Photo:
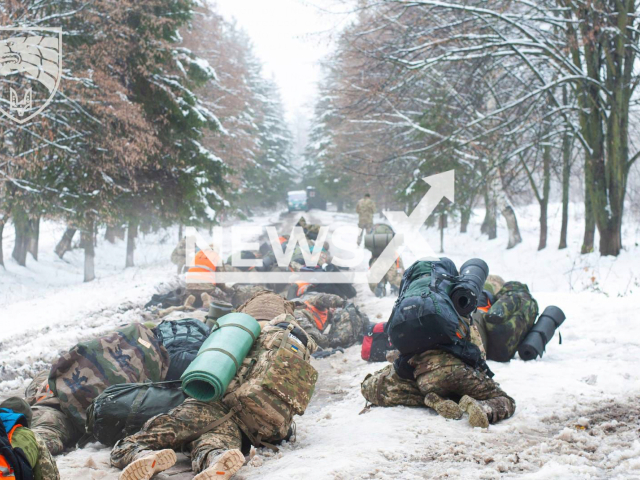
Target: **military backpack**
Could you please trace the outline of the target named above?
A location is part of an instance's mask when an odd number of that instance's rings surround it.
[[[317,348],[315,343],[297,323],[292,315],[284,314],[273,319],[263,329],[259,337],[243,362],[239,372],[228,388],[223,403],[234,412],[238,424],[254,446],[271,446],[287,438],[295,415],[302,415],[305,411],[313,393],[318,375],[316,370],[310,364],[311,355]]]

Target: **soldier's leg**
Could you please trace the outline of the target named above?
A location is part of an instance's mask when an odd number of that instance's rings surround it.
[[[34,433],[38,447],[38,460],[36,465],[34,471],[39,471],[40,473],[39,477],[48,480],[60,480],[60,475],[55,461],[44,440],[35,432]]]
[[[328,335],[330,346],[334,348],[339,347],[346,348],[356,343],[361,342],[364,335],[365,325],[369,323],[366,315],[357,310],[352,303],[344,308],[335,310],[331,329]]]
[[[62,412],[56,408],[44,406],[34,406],[32,409],[33,414],[31,430],[43,440],[52,455],[58,455],[64,452],[65,448],[69,447],[75,443],[79,437],[70,419]]]
[[[368,402],[378,406],[396,406],[400,405],[409,406],[423,406],[424,397],[418,388],[415,381],[402,379],[395,372],[393,365],[387,365],[385,368],[373,374],[369,374],[361,384],[361,390],[362,394]]]
[[[168,413],[159,415],[148,420],[139,432],[123,439],[116,444],[111,453],[111,463],[114,467],[122,469],[133,464],[138,460],[142,460],[154,451],[166,449],[179,449],[184,445],[194,441],[191,436],[224,416],[226,412],[222,404],[200,402],[193,399],[188,399],[181,405],[175,408]],[[169,455],[164,455],[159,461],[169,463],[171,459]],[[175,453],[172,459],[175,463]],[[147,468],[147,464],[142,466]]]
[[[474,426],[486,427],[490,423],[495,423],[513,415],[515,408],[515,401],[500,388],[499,384],[482,372],[471,367],[458,360],[457,362],[449,361],[447,365],[436,369],[417,378],[417,383],[421,391],[426,395],[433,392],[443,397],[453,395],[462,397],[460,404],[462,411],[469,413],[470,423]]]
[[[240,429],[231,418],[211,431],[204,434],[189,444],[189,449],[191,453],[192,466],[192,470],[196,473],[206,470],[215,465],[226,452],[235,450],[239,451],[242,445],[242,435]],[[219,413],[219,418],[223,418],[226,413],[223,409]],[[241,455],[242,459],[240,466],[244,463],[244,456]]]
[[[424,401],[425,405],[435,410],[440,415],[445,418],[459,420],[463,415],[463,410],[454,400],[443,398],[435,392],[432,392],[425,395]]]

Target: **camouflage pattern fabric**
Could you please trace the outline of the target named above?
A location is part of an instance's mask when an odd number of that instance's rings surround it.
[[[45,406],[59,407],[60,402],[49,387],[49,380],[50,370],[43,370],[37,374],[25,390],[25,399],[29,405],[34,406],[34,405]]]
[[[36,440],[38,448],[38,460],[34,469],[34,480],[60,480],[60,475],[55,461],[53,457],[53,453],[49,451],[48,447],[44,440],[38,433],[34,431],[35,440]]]
[[[487,358],[495,361],[506,362],[513,358],[518,347],[534,324],[539,312],[537,302],[531,295],[526,285],[519,282],[507,282],[500,290],[493,304],[487,313],[478,317],[478,324],[483,325],[486,332],[486,344]]]
[[[327,310],[328,318],[325,328],[321,331],[314,320],[314,314],[303,301],[298,303],[294,314],[298,323],[315,341],[322,348],[348,347],[362,341],[365,329],[369,321],[367,316],[351,303],[347,304],[345,300],[337,295],[321,293],[302,297],[303,300],[319,310]]]
[[[497,383],[482,372],[467,365],[459,359],[449,353],[432,350],[415,356],[410,360],[410,364],[415,368],[414,374],[418,388],[424,397],[432,393],[444,398],[458,398],[467,395],[478,401],[488,415],[489,423],[495,423],[513,415],[516,406],[515,401],[504,392]]]
[[[368,374],[365,378],[361,385],[361,390],[362,394],[367,401],[374,405],[387,407],[404,405],[413,407],[424,406],[424,397],[417,386],[415,381],[402,379],[395,372],[393,365],[388,365],[373,374]]]
[[[259,292],[268,291],[264,286],[252,284],[234,284],[231,290],[232,294],[231,293],[230,303],[236,308],[247,302],[249,300]]]
[[[153,450],[171,449],[179,451],[185,448],[190,452],[193,472],[197,474],[213,465],[218,456],[228,450],[241,448],[242,442],[241,431],[231,418],[209,431],[193,438],[194,434],[205,429],[213,423],[222,419],[228,414],[228,410],[219,402],[205,403],[189,398],[184,403],[165,414],[159,415],[148,420],[139,432],[125,438],[117,443],[111,451],[111,465],[117,468],[124,469],[140,455]]]
[[[49,386],[60,401],[60,408],[71,420],[78,430],[84,431],[86,416],[86,410],[96,397],[109,386],[124,383],[143,383],[147,381],[156,382],[163,380],[168,370],[169,358],[167,351],[157,340],[152,330],[142,324],[134,323],[117,331],[87,342],[79,343],[53,363],[49,379]]]
[[[356,207],[356,211],[358,215],[359,219],[358,223],[358,227],[364,229],[368,231],[373,228],[373,217],[375,213],[376,208],[375,204],[371,198],[365,197],[358,201]]]
[[[262,441],[273,443],[277,443],[286,438],[295,414],[303,414],[313,393],[318,374],[309,362],[311,353],[317,348],[312,338],[307,337],[307,348],[289,332],[292,328],[299,327],[292,315],[284,314],[275,318],[265,326],[244,361],[239,373],[229,387],[223,401],[227,407],[236,410],[235,420],[254,446],[260,446]],[[288,323],[291,329],[285,330],[276,326],[280,323]]]
[[[401,258],[399,257],[390,268],[381,281],[385,286],[387,282],[388,283],[399,290],[400,285],[405,270],[404,265]],[[376,288],[378,284],[371,283],[369,286],[372,292],[375,292]],[[369,264],[373,264],[378,258],[372,258]]]
[[[43,441],[52,455],[58,455],[64,452],[66,448],[73,446],[79,439],[81,435],[74,426],[70,418],[66,416],[63,412],[56,408],[40,405],[32,407],[33,417],[31,428]]]
[[[505,282],[500,276],[496,275],[490,274],[487,278],[485,283],[483,289],[486,290],[495,296],[501,289],[504,286]]]
[[[392,364],[372,375],[367,376],[361,386],[362,395],[371,403],[382,406],[404,405],[409,406],[425,406],[425,397],[445,399],[452,398],[459,400],[462,396],[467,395],[477,400],[487,415],[490,423],[495,423],[513,415],[515,408],[515,401],[504,392],[498,384],[481,371],[472,368],[456,357],[446,352],[435,350],[430,350],[412,357],[409,362],[415,369],[414,373],[415,381],[402,379],[395,372]],[[469,333],[472,343],[478,345],[484,358],[485,353],[480,340],[480,335],[473,324]],[[465,332],[467,327],[461,321],[461,326]]]

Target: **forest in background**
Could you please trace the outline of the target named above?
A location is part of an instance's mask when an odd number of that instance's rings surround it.
[[[370,190],[380,206],[412,209],[428,187],[420,178],[445,170],[456,170],[456,202],[439,213],[459,217],[461,231],[466,231],[473,207],[484,205],[486,212],[481,231],[495,239],[498,213],[507,221],[510,249],[521,241],[514,206],[536,202],[540,208],[540,250],[548,246],[548,206],[551,198],[563,203],[563,220],[559,249],[567,246],[568,203],[584,200],[585,220],[582,253],[597,251],[604,255],[618,255],[623,245],[621,230],[630,176],[640,152],[638,141],[638,85],[640,78],[637,61],[639,32],[637,8],[633,0],[616,2],[571,0],[504,0],[453,2],[434,0],[359,0],[353,14],[354,20],[338,37],[334,54],[327,59],[307,152],[308,176],[314,175],[327,194],[342,201],[352,201]]]
[[[239,215],[257,205],[272,206],[279,201],[295,175],[291,165],[292,139],[276,83],[265,76],[247,35],[215,11],[190,0],[99,0],[88,2],[57,0],[7,1],[0,8],[1,26],[62,27],[64,48],[61,87],[47,110],[22,126],[3,117],[0,121],[0,239],[5,226],[11,219],[17,241],[11,254],[20,265],[26,265],[28,253],[37,261],[39,224],[45,218],[67,222],[68,228],[55,250],[61,259],[72,245],[74,236],[80,236],[80,247],[85,249],[85,281],[93,280],[96,235],[103,230],[108,241],[126,237],[128,244],[126,266],[133,266],[135,242],[138,232],[173,225],[211,226],[225,215]],[[0,87],[13,86],[14,76],[0,78]],[[0,266],[5,260],[0,241]]]
[[[548,238],[549,201],[562,201],[562,227],[557,247],[566,249],[570,202],[585,202],[582,252],[616,256],[623,247],[622,225],[629,200],[636,198],[632,174],[638,155],[638,20],[635,3],[569,0],[444,2],[437,0],[345,0],[354,19],[336,35],[334,52],[326,59],[302,171],[295,170],[294,140],[275,81],[267,77],[246,33],[217,13],[213,0],[208,7],[190,0],[93,0],[8,0],[0,6],[1,26],[62,27],[64,54],[61,88],[47,109],[24,126],[0,118],[0,239],[7,224],[16,231],[12,256],[20,266],[38,258],[39,224],[44,218],[60,221],[68,226],[55,251],[62,258],[78,236],[85,253],[85,281],[93,280],[96,237],[127,239],[126,267],[134,264],[135,239],[139,233],[174,225],[212,226],[223,218],[251,213],[256,207],[273,207],[283,200],[285,190],[312,185],[340,208],[352,204],[366,192],[371,192],[380,208],[411,210],[429,187],[420,178],[450,169],[456,170],[456,202],[438,210],[441,227],[453,216],[465,232],[474,207],[486,210],[481,232],[493,239],[502,216],[508,227],[510,249],[521,241],[517,218],[518,205],[538,203],[540,215],[539,250],[558,240]],[[3,75],[0,87],[10,87],[16,79]],[[0,265],[6,256],[0,240]]]

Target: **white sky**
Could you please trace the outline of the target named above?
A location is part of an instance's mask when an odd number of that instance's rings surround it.
[[[330,51],[329,33],[336,31],[345,20],[344,16],[325,13],[315,7],[313,1],[318,5],[331,2],[316,0],[210,0],[211,3],[217,5],[218,11],[228,18],[234,17],[240,27],[244,29],[253,41],[255,51],[264,64],[266,75],[274,77],[280,88],[288,119],[292,124],[297,113],[311,114],[318,81],[321,75],[320,62]]]

